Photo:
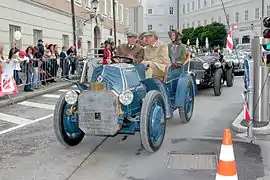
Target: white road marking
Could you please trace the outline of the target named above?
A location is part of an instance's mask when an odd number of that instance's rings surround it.
[[[19,125],[23,124],[27,124],[32,122],[32,120],[16,116],[12,115],[4,114],[5,113],[0,113],[0,120],[7,121],[5,122],[10,122],[16,124],[21,124]]]
[[[29,125],[40,121],[45,120],[49,118],[53,117],[53,114],[51,114],[37,119],[35,120],[31,120],[33,121],[26,123],[28,124],[21,124],[17,126],[11,128],[1,131],[0,130],[0,135],[7,134],[5,133],[11,132],[18,129]]]
[[[50,105],[39,103],[31,102],[27,101],[23,101],[23,102],[17,104],[22,105],[32,107],[44,109],[54,110],[55,108],[55,106],[54,105]]]
[[[67,92],[69,90],[67,89],[61,89],[57,91],[61,92]]]
[[[71,86],[75,88],[78,86],[76,85]]]
[[[44,94],[46,95],[42,95],[42,97],[54,98],[58,98],[62,95],[52,94]]]

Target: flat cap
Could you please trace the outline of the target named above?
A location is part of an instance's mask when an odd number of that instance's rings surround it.
[[[154,36],[158,37],[157,33],[155,32],[157,31],[150,31],[146,32],[144,36]]]
[[[138,34],[134,32],[127,32],[127,37],[138,37]]]

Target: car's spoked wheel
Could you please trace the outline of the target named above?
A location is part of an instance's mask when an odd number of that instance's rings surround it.
[[[154,90],[149,92],[148,92],[143,102],[140,121],[140,129],[141,141],[143,146],[146,151],[151,152],[155,152],[161,148],[165,135],[166,128],[165,113],[165,106],[164,101],[159,91]]]
[[[79,127],[78,122],[78,115],[75,108],[78,108],[75,106],[73,106],[66,103],[65,98],[65,94],[61,95],[57,102],[54,113],[53,126],[54,124],[54,131],[59,142],[65,146],[75,146],[79,144],[82,140],[85,134],[84,133]],[[72,112],[71,108],[72,109],[74,110]]]
[[[186,87],[185,102],[184,107],[180,107],[178,108],[179,112],[180,119],[185,123],[189,122],[192,117],[193,113],[194,105],[194,91],[193,82],[191,78],[188,80],[187,89]]]

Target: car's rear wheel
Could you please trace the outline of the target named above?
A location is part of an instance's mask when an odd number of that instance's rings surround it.
[[[146,151],[151,152],[155,152],[159,150],[162,145],[165,135],[166,128],[165,111],[165,104],[162,96],[160,92],[155,90],[148,92],[143,102],[141,113],[140,122],[140,131],[141,141],[143,146]]]
[[[215,96],[220,96],[222,91],[222,73],[223,73],[221,68],[220,68],[215,71],[214,80],[214,86],[213,84],[214,92]]]
[[[82,140],[85,134],[84,133],[79,127],[78,122],[78,117],[77,113],[75,113],[69,114],[71,113],[70,108],[71,110],[72,105],[67,104],[65,100],[65,94],[62,94],[58,100],[56,106],[55,106],[53,122],[54,130],[56,136],[58,141],[63,145],[66,146],[75,146],[79,144]],[[74,106],[73,106],[73,108],[78,108]]]
[[[233,67],[232,67],[228,69],[227,69],[225,74],[226,76],[226,81],[227,87],[232,87],[233,85],[234,80]]]
[[[194,82],[191,77],[188,80],[186,89],[185,94],[185,99],[184,106],[178,108],[180,119],[185,123],[189,122],[192,117],[193,112],[194,108],[194,97],[195,95],[193,82]]]

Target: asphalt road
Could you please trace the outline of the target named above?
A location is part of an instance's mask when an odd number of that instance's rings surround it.
[[[103,137],[86,137],[81,144],[76,147],[69,148],[65,148],[58,143],[55,138],[52,126],[52,115],[55,103],[60,94],[67,90],[61,90],[6,107],[0,109],[0,180],[63,180],[67,179],[74,180],[162,180],[166,179],[173,180],[209,180],[213,179],[216,172],[216,161],[218,157],[223,129],[230,127],[232,122],[242,110],[241,92],[243,84],[242,77],[237,77],[233,88],[224,87],[221,97],[214,97],[212,89],[201,90],[196,98],[194,114],[192,120],[187,124],[183,124],[178,121],[178,114],[175,114],[173,119],[169,122],[163,147],[156,154],[149,154],[140,148],[140,144],[139,135],[133,136],[129,136],[127,140],[122,141],[123,136],[118,136],[114,138],[109,138],[105,140]],[[259,141],[255,144],[247,143],[237,138],[233,131],[235,156],[240,180],[254,180],[267,175],[268,170],[269,156],[267,151],[270,147],[267,141]]]

